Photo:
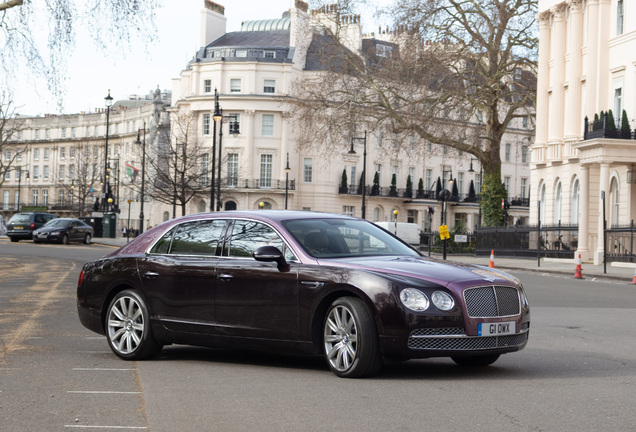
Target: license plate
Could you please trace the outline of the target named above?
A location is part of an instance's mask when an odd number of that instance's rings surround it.
[[[47,233],[38,233],[38,238],[45,238],[47,237]]]
[[[514,320],[509,322],[489,323],[478,323],[478,336],[493,336],[515,334],[515,324]]]
[[[18,230],[22,230],[23,228],[23,226],[14,226],[14,229]]]

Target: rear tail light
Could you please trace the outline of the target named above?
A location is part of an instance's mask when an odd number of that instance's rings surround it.
[[[78,283],[78,287],[82,285],[85,273],[84,274],[84,270],[82,270],[79,276]]]
[[[35,223],[31,223],[29,227],[31,228],[29,229],[35,229],[36,227]]]

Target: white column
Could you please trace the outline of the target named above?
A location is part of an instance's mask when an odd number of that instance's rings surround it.
[[[589,213],[590,209],[589,194],[590,189],[589,182],[589,165],[581,165],[579,181],[580,189],[579,202],[580,210],[578,236],[578,248],[576,252],[577,256],[580,254],[583,261],[588,261],[590,257],[589,244]]]
[[[610,79],[608,67],[609,63],[609,43],[611,0],[599,0],[598,15],[599,22],[598,27],[598,58],[596,63],[597,71],[597,103],[600,110],[607,110],[613,108],[612,95],[610,96],[608,88]],[[620,113],[614,113],[614,119],[620,119]]]
[[[553,17],[552,33],[551,38],[553,51],[551,54],[552,67],[550,71],[550,86],[552,90],[552,95],[550,104],[549,131],[548,141],[555,143],[561,143],[563,139],[564,111],[564,90],[565,66],[565,49],[566,37],[565,14],[565,4],[560,4],[552,9]]]
[[[254,120],[255,110],[245,110],[245,119],[244,132],[246,137],[245,154],[244,153],[245,160],[246,178],[250,180],[250,185],[253,180],[257,179],[259,175],[258,171],[254,172],[254,160],[257,156],[255,147],[254,146]]]
[[[588,0],[588,3],[586,16],[588,17],[587,40],[587,56],[585,72],[586,76],[586,114],[590,120],[593,120],[594,114],[599,112],[601,108],[605,111],[605,107],[599,108],[597,98],[597,77],[598,59],[599,33],[598,24],[598,0]]]
[[[602,192],[605,192],[605,211],[607,209],[607,205],[609,202],[609,163],[601,163],[600,172],[598,198],[599,202],[598,209],[598,213],[597,236],[598,236],[597,247],[594,258],[594,264],[599,265],[603,263],[604,240],[603,207],[603,201],[601,197]],[[604,214],[608,215],[607,210]]]
[[[540,30],[539,39],[538,80],[537,85],[537,99],[536,122],[536,137],[535,141],[536,145],[546,145],[548,136],[548,121],[549,117],[548,104],[549,71],[550,45],[550,28],[549,24],[550,18],[550,12],[537,15]]]
[[[568,23],[568,35],[570,51],[570,56],[569,69],[567,74],[568,88],[568,105],[567,121],[565,125],[565,139],[575,139],[581,136],[583,132],[582,127],[583,121],[580,117],[581,95],[582,54],[581,50],[582,46],[582,23],[581,0],[575,0],[570,2],[570,7]]]

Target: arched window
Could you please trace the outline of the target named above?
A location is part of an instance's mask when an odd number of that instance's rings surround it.
[[[374,222],[378,222],[381,221],[381,211],[379,207],[376,207],[374,210],[373,220]]]
[[[201,213],[205,212],[207,207],[206,202],[203,200],[202,200],[198,202],[197,210],[200,214]]]
[[[611,194],[612,212],[611,216],[612,226],[617,227],[619,223],[619,211],[620,195],[618,179],[614,177],[611,182],[610,192]]]
[[[561,182],[559,181],[555,189],[554,210],[554,216],[553,221],[554,225],[558,225],[560,223],[561,219],[562,197],[562,191]]]
[[[166,210],[163,214],[163,220],[164,222],[170,219],[169,212],[167,211]]]
[[[225,210],[230,211],[237,210],[237,203],[233,201],[227,201],[225,204]]]
[[[578,225],[579,221],[580,203],[579,198],[580,192],[580,188],[579,181],[580,180],[576,179],[573,186],[572,190],[571,211],[571,225]]]

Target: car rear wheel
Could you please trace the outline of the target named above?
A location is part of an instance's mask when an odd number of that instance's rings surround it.
[[[91,242],[91,235],[89,234],[87,234],[84,239],[84,243],[86,244],[90,244]]]
[[[151,358],[155,356],[161,351],[162,347],[153,337],[149,317],[149,313],[144,301],[139,294],[131,290],[125,290],[115,296],[108,307],[106,319],[106,334],[111,350],[119,357],[126,360],[138,360]]]
[[[327,313],[323,328],[323,341],[325,356],[328,364],[333,373],[341,377],[354,378],[374,375],[381,369],[382,363],[375,324],[369,310],[360,299],[352,297],[342,297],[332,303]]]
[[[461,357],[451,357],[452,360],[457,364],[461,366],[472,367],[485,367],[490,365],[497,361],[500,356],[499,354],[494,354],[492,355],[477,356]]]
[[[18,238],[10,237],[10,241],[13,242],[18,242],[19,240]]]
[[[61,239],[60,242],[63,244],[67,245],[69,242],[69,238],[67,234],[64,234]]]

